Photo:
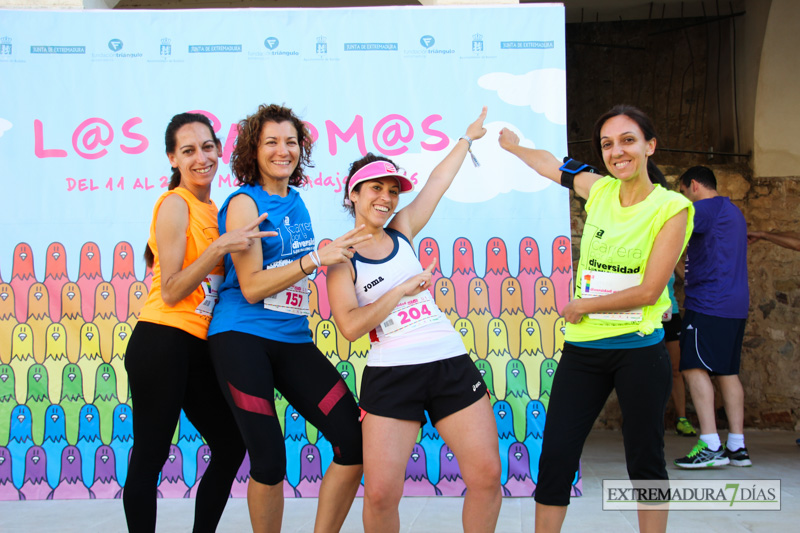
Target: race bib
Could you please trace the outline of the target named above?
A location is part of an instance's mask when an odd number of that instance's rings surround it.
[[[219,298],[218,294],[218,290],[225,276],[213,274],[209,274],[201,284],[205,295],[204,300],[199,304],[195,310],[196,313],[205,316],[212,316],[214,308]]]
[[[390,314],[380,325],[384,335],[390,336],[420,328],[425,325],[437,322],[445,318],[443,314],[439,309],[429,291],[425,290],[418,295],[402,298]]]
[[[585,270],[582,275],[581,286],[581,298],[592,298],[611,294],[639,285],[641,281],[639,274],[625,274]],[[606,320],[640,322],[643,317],[643,308],[638,308],[624,311],[615,311],[587,314],[590,318]]]
[[[276,294],[269,296],[264,299],[264,308],[275,311],[297,315],[303,315],[308,316],[310,313],[309,301],[308,278],[304,278],[293,285]]]
[[[671,321],[672,317],[672,310],[670,307],[670,309],[664,312],[662,316],[662,322],[667,322]]]

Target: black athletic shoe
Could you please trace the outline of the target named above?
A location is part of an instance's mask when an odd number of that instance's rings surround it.
[[[741,448],[735,451],[731,451],[725,444],[724,451],[724,456],[728,458],[731,465],[735,466],[744,467],[748,467],[753,465],[751,461],[746,447]]]

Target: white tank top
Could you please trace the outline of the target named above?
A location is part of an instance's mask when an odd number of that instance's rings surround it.
[[[426,290],[415,296],[403,298],[388,317],[370,333],[371,347],[367,362],[369,366],[390,366],[420,364],[454,357],[467,353],[460,337],[447,318],[436,305],[430,291]],[[366,259],[356,252],[351,260],[355,273],[354,285],[359,306],[365,306],[374,302],[391,289],[423,271],[422,267],[410,243],[404,235],[396,230],[387,227],[386,232],[392,239],[394,244],[392,251],[386,258],[378,260]]]

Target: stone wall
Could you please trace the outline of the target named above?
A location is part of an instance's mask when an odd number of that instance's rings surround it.
[[[745,333],[740,376],[745,390],[745,428],[775,428],[800,430],[800,252],[788,250],[768,242],[760,241],[751,246],[748,252],[750,292],[750,312]],[[800,231],[800,177],[753,179],[747,166],[712,166],[716,174],[720,193],[729,197],[742,211],[751,230]],[[616,396],[612,395],[596,422],[595,428],[621,428],[622,417]],[[577,258],[585,214],[582,201],[573,199],[571,205],[573,257]],[[668,179],[674,185],[683,169],[676,167],[662,167]],[[718,400],[718,428],[728,428],[724,413]],[[666,418],[668,431],[674,422],[674,410],[670,401]],[[678,282],[676,291],[680,303],[683,299],[682,284]],[[688,396],[690,416],[696,422]]]

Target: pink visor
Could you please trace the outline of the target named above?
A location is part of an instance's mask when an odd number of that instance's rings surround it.
[[[360,169],[352,176],[348,185],[348,192],[352,192],[355,186],[362,182],[385,177],[394,177],[398,182],[401,193],[409,192],[414,189],[414,184],[404,173],[400,173],[394,165],[385,161],[375,161],[366,165]]]

